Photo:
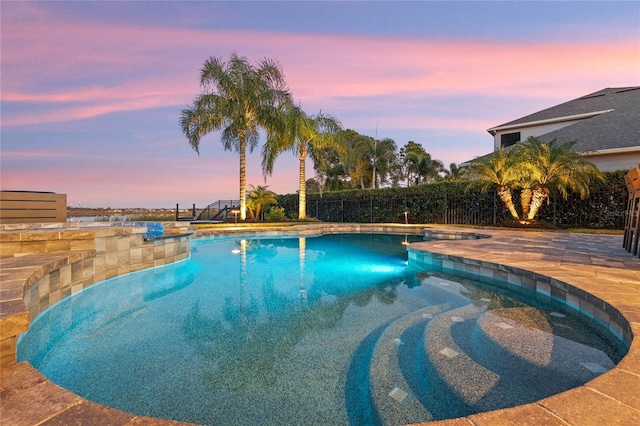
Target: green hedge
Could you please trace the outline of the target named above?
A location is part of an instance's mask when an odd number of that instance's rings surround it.
[[[307,194],[307,216],[326,222],[384,223],[404,223],[406,211],[408,223],[468,224],[477,225],[494,225],[510,218],[508,211],[496,196],[495,191],[490,191],[484,194],[477,190],[465,191],[467,184],[463,182],[448,182],[444,181],[435,183],[404,188],[389,188],[343,191]],[[548,205],[542,207],[537,218],[554,224],[561,227],[623,229],[627,194],[624,178],[626,171],[605,172],[606,181],[592,184],[589,198],[582,200],[575,194],[570,194],[567,200],[554,194]],[[288,194],[278,196],[278,204],[285,209],[285,213],[288,217],[297,218],[298,206],[298,194]],[[514,191],[514,202],[519,203],[519,193]]]

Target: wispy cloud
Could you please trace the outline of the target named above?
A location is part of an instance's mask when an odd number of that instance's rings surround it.
[[[348,36],[159,28],[52,21],[38,15],[28,22],[10,22],[2,37],[10,37],[3,45],[3,65],[10,70],[4,76],[2,102],[45,104],[35,112],[7,113],[3,118],[3,126],[10,126],[83,119],[113,112],[141,110],[173,105],[186,105],[198,91],[198,70],[205,58],[212,54],[225,59],[232,49],[254,61],[264,57],[277,58],[281,63],[294,96],[311,108],[362,108],[367,106],[347,101],[378,96],[392,96],[408,105],[425,97],[465,95],[561,99],[614,84],[625,84],[638,80],[640,47],[634,38],[605,42],[583,41],[552,43],[524,43]],[[589,70],[576,84],[575,73]]]

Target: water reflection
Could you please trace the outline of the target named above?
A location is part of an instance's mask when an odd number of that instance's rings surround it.
[[[353,257],[353,250],[349,248],[350,258],[344,253],[332,253],[325,244],[308,244],[307,237],[269,239],[240,239],[235,241],[235,255],[239,256],[239,290],[237,294],[225,296],[220,308],[220,315],[211,315],[211,311],[198,300],[192,305],[182,324],[182,332],[186,340],[206,362],[201,373],[207,377],[209,391],[216,393],[232,392],[236,393],[255,392],[254,386],[267,387],[277,382],[283,373],[279,367],[283,359],[293,356],[297,345],[311,334],[333,329],[340,325],[349,306],[366,307],[374,300],[384,305],[391,305],[397,300],[397,286],[410,282],[415,285],[415,275],[404,270],[403,252],[400,258],[392,263],[400,266],[383,268],[379,277],[369,272],[358,272],[359,259]],[[290,262],[282,253],[296,254],[296,279],[290,281],[276,266]],[[369,252],[373,246],[378,253],[383,249],[386,241],[373,244],[360,243],[358,249],[366,248]],[[387,256],[380,255],[380,265],[389,263]],[[313,261],[310,271],[307,261],[309,255]],[[331,276],[331,268],[339,270],[335,276]],[[354,278],[349,273],[355,271],[361,275]],[[268,269],[261,266],[266,262],[271,262]]]

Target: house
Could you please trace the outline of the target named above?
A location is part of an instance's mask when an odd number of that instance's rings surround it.
[[[574,148],[603,171],[628,170],[640,163],[640,86],[635,87],[607,88],[489,129],[487,130],[494,138],[494,151],[511,146],[532,136],[545,141],[556,140],[560,143],[576,141]]]

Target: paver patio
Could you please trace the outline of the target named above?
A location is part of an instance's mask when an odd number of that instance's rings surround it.
[[[429,227],[434,231],[470,233],[475,232],[490,235],[489,239],[445,241],[437,240],[414,243],[413,248],[431,253],[462,258],[535,272],[564,282],[589,293],[616,308],[626,319],[634,336],[640,332],[640,261],[622,248],[622,236],[575,234],[560,232],[534,232],[487,229],[444,227]],[[640,424],[640,340],[634,339],[628,355],[613,369],[580,387],[526,405],[473,415],[464,418],[428,423],[432,425],[521,425],[526,424],[565,425]],[[89,402],[50,382],[25,362],[2,368],[0,375],[0,423],[16,425],[63,424],[107,424],[111,425],[140,424],[180,424],[175,422],[137,416]],[[342,226],[333,224],[287,227],[287,231],[294,232],[308,228],[338,230]],[[31,257],[27,255],[19,259],[27,268]],[[371,229],[366,225],[357,225],[360,230]],[[8,292],[2,291],[3,303]]]

